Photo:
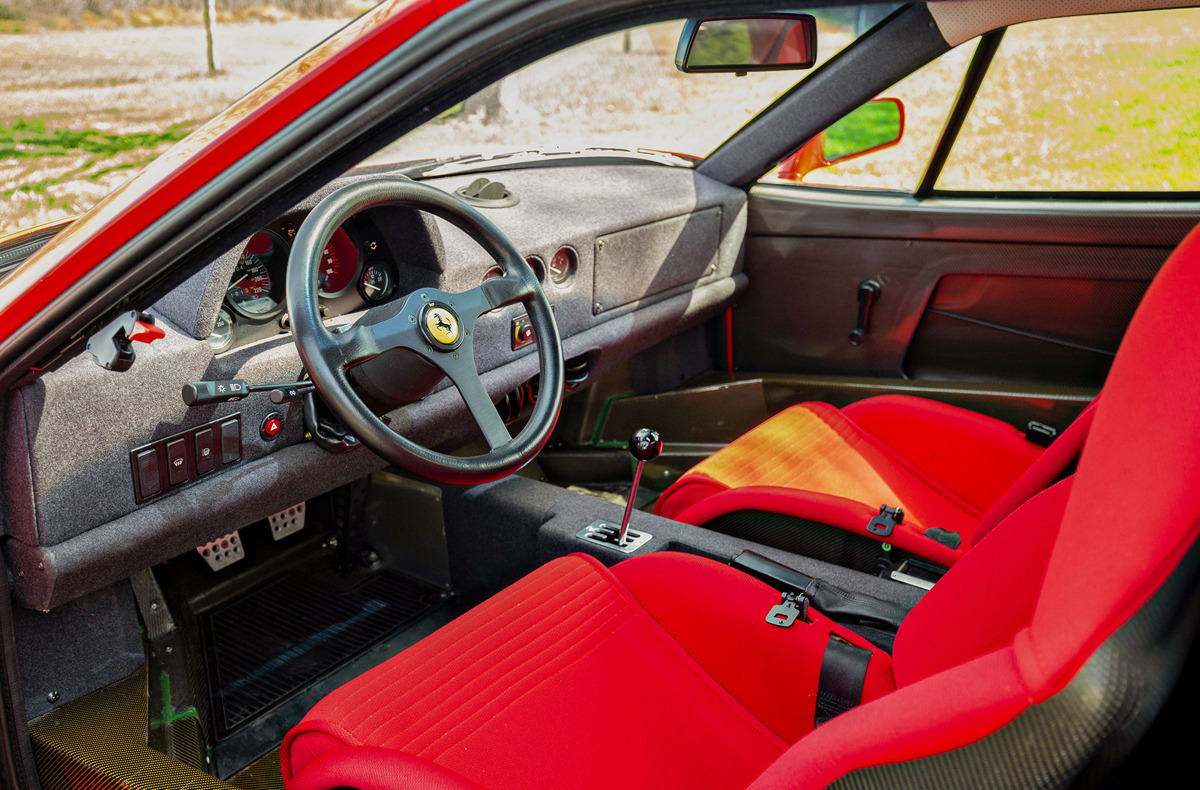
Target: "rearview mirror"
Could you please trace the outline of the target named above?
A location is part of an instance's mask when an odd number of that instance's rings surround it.
[[[897,145],[903,136],[905,119],[903,103],[897,98],[876,98],[853,111],[816,136],[781,163],[777,175],[781,180],[801,181],[809,172],[863,156]]]
[[[721,72],[744,73],[754,71],[798,70],[811,68],[816,63],[816,23],[812,15],[791,13],[754,17],[689,20],[684,25],[675,57],[676,68],[686,73],[701,72]]]

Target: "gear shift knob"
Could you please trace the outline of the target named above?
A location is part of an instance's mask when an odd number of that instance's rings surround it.
[[[662,450],[662,440],[657,431],[647,428],[643,428],[636,431],[631,437],[628,444],[631,455],[639,462],[647,462],[655,460],[660,454]]]
[[[644,464],[649,461],[653,461],[660,455],[662,448],[662,440],[657,432],[647,427],[634,432],[629,441],[629,449],[631,454],[637,461],[637,465],[623,520],[618,535],[617,545],[621,548],[625,546],[628,527],[634,504]]]

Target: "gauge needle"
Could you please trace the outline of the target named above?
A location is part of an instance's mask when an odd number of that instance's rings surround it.
[[[230,287],[237,285],[241,282],[245,280],[250,276],[248,272],[241,277],[230,284]]]

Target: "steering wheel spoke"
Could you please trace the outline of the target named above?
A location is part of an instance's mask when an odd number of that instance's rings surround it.
[[[474,356],[468,346],[461,349],[457,359],[444,359],[435,360],[456,386],[468,409],[488,444],[490,449],[494,450],[510,442],[512,437],[484,386],[472,359],[466,355]]]
[[[518,273],[511,271],[505,275],[486,280],[478,286],[454,296],[455,303],[462,314],[477,317],[500,307],[531,299],[534,290]]]

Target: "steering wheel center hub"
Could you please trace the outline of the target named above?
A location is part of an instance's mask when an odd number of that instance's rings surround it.
[[[458,316],[448,304],[438,301],[430,301],[421,308],[418,321],[421,331],[432,347],[445,351],[455,350],[462,344],[464,333]]]

